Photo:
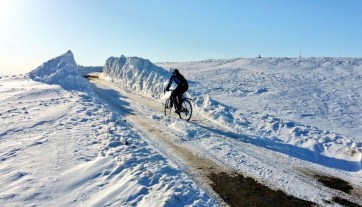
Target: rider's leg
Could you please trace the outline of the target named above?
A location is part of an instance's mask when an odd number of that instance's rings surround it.
[[[183,95],[188,89],[188,85],[181,84],[180,86],[179,84],[179,93],[177,94],[178,96],[178,101],[179,105],[177,106],[179,106],[178,111],[181,111],[182,109],[182,101]]]
[[[182,97],[182,93],[178,93],[177,95],[178,103],[177,108],[180,112],[181,107]]]
[[[180,85],[178,86],[173,90],[171,95],[174,97],[175,103],[175,107],[178,111],[181,107],[181,100],[182,92],[182,88]]]
[[[181,85],[180,92],[180,96],[182,99],[183,94],[188,90],[188,85]]]

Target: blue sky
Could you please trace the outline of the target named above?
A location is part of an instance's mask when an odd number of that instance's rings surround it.
[[[43,0],[0,0],[0,74],[16,74],[30,71],[49,59],[64,53],[69,49],[73,51],[77,63],[83,65],[103,65],[108,56],[137,56],[149,59],[154,62],[175,61],[187,61],[217,58],[257,57],[260,53],[262,57],[298,57],[300,48],[304,57],[330,56],[335,57],[362,57],[362,1],[358,0],[206,0]]]

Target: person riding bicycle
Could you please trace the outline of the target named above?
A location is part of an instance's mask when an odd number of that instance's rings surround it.
[[[168,91],[174,81],[177,85],[177,87],[172,91],[171,95],[174,99],[176,103],[175,102],[176,109],[176,113],[180,113],[181,111],[181,104],[182,96],[188,89],[188,83],[187,81],[182,74],[181,75],[178,69],[174,69],[172,73],[172,75],[167,86],[164,91]]]

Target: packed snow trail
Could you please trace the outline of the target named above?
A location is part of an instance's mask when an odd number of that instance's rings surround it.
[[[157,148],[190,174],[194,175],[199,184],[210,193],[215,196],[209,185],[208,175],[213,172],[225,171],[242,173],[255,179],[273,189],[279,189],[296,197],[323,205],[333,203],[333,198],[338,197],[345,198],[361,204],[359,199],[360,194],[349,194],[325,187],[316,181],[315,175],[323,175],[336,176],[353,183],[355,189],[362,189],[361,174],[341,171],[304,161],[265,147],[261,147],[252,142],[244,142],[233,138],[233,134],[229,132],[226,128],[200,117],[195,114],[190,122],[186,122],[176,117],[164,117],[162,103],[137,95],[104,79],[91,79],[95,93],[109,105],[114,110],[124,115],[126,120],[130,122],[144,133],[144,138],[149,141]],[[246,135],[244,140],[249,140]]]

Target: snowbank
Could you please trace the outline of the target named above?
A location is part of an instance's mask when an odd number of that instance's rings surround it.
[[[162,95],[164,86],[168,79],[170,75],[166,70],[153,64],[153,63],[148,60],[137,57],[126,57],[122,55],[121,57],[112,57],[108,58],[105,64],[103,71],[103,76],[108,77],[112,82],[118,83],[130,89],[143,94],[150,97],[158,99]]]
[[[90,92],[91,90],[89,84],[85,79],[81,77],[80,73],[78,71],[78,67],[74,59],[73,53],[69,49],[69,51],[62,55],[52,59],[46,62],[45,63],[29,73],[30,78],[36,81],[54,85],[58,85],[62,87],[67,90],[85,91]]]

